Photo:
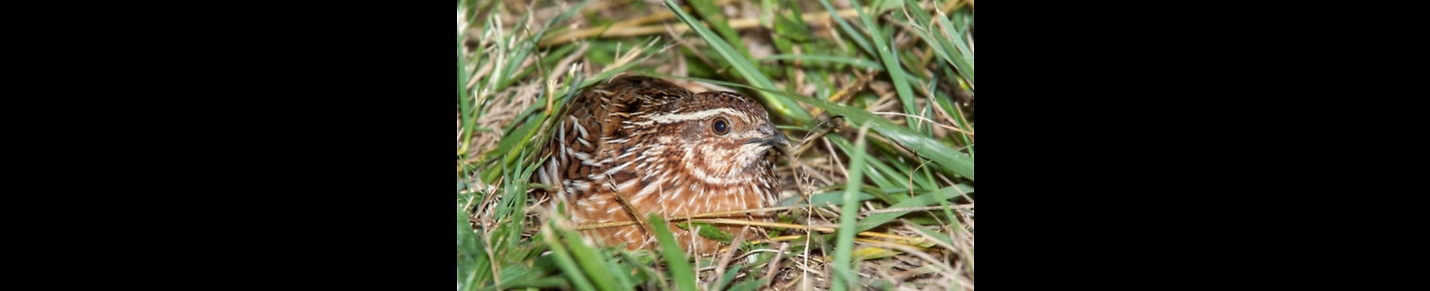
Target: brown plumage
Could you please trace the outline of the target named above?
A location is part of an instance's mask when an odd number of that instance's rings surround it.
[[[663,80],[644,76],[623,76],[595,85],[573,99],[556,124],[557,129],[543,151],[551,157],[537,174],[539,182],[557,187],[550,196],[565,203],[572,222],[581,226],[635,220],[632,215],[658,214],[668,220],[700,214],[754,209],[776,205],[777,181],[774,171],[774,151],[789,145],[789,140],[769,121],[767,112],[755,101],[733,92],[707,92],[695,94]],[[590,228],[582,234],[598,243],[612,246],[626,244],[627,249],[652,248],[658,244],[646,228],[636,225]],[[684,249],[700,255],[712,255],[722,244],[684,230],[671,223],[670,228]],[[751,240],[761,238],[761,232],[751,227],[721,225],[725,232]],[[725,215],[717,218],[769,221],[773,215],[755,213]]]

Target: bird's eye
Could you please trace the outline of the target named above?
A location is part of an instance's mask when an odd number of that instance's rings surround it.
[[[718,118],[712,123],[712,130],[718,135],[726,135],[729,131],[728,122],[724,117]]]

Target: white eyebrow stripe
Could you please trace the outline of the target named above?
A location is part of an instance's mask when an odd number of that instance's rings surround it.
[[[737,111],[727,108],[719,108],[689,113],[656,115],[651,117],[650,121],[662,124],[693,120],[698,120],[703,119],[720,114],[735,115],[740,115]]]

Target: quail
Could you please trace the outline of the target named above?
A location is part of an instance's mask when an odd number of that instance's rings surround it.
[[[607,246],[625,245],[626,249],[649,249],[659,245],[650,229],[637,223],[619,223],[643,221],[647,214],[656,214],[668,221],[704,214],[721,213],[769,207],[777,204],[778,183],[774,165],[776,154],[790,144],[788,138],[774,127],[766,111],[759,103],[738,93],[717,91],[694,93],[664,80],[646,76],[627,75],[594,85],[572,99],[563,114],[554,119],[555,131],[542,151],[548,158],[535,177],[542,183],[553,186],[546,195],[564,203],[571,223],[588,226],[581,233],[588,239]],[[694,232],[696,225],[684,230],[669,222],[670,228],[683,250],[699,255],[712,255],[724,245]],[[716,225],[723,232],[756,240],[762,232],[755,227],[740,225]],[[770,221],[773,215],[755,212],[700,217]]]

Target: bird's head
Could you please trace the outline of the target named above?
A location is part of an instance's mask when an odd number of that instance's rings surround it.
[[[682,164],[695,181],[716,185],[728,185],[740,183],[758,183],[757,179],[772,174],[773,154],[787,149],[790,145],[789,139],[773,125],[764,108],[752,99],[733,92],[703,92],[665,104],[660,109],[651,111],[660,113],[646,116],[648,121],[656,125],[661,134],[654,135],[662,139],[661,144],[673,145],[662,151],[679,157],[671,160]]]

